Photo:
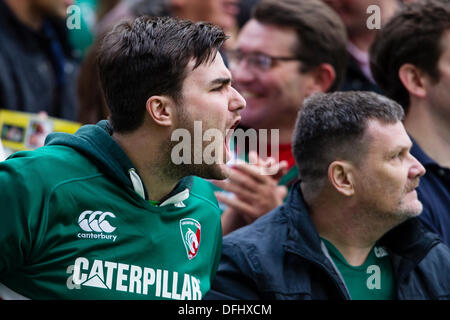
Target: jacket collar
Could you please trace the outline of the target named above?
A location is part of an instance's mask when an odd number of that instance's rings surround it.
[[[310,217],[307,206],[302,195],[300,187],[300,180],[294,184],[289,194],[284,206],[286,208],[288,232],[284,247],[289,250],[297,253],[309,259],[322,264],[327,260],[322,250],[320,237]]]
[[[420,261],[426,253],[431,247],[439,242],[439,238],[437,235],[426,230],[424,226],[418,218],[411,218],[397,226],[385,234],[380,240],[379,244],[385,246],[394,253],[400,255],[409,260],[416,260]]]
[[[319,235],[310,217],[307,206],[302,195],[300,187],[300,180],[293,185],[289,193],[288,198],[284,206],[286,215],[288,232],[286,240],[283,246],[286,251],[296,254],[314,263],[327,272],[333,279],[344,299],[350,299],[349,292],[341,275],[330,256],[327,249],[321,240]]]

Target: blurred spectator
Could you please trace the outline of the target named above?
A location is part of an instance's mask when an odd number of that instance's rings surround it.
[[[374,77],[386,94],[396,100],[404,107],[406,114],[404,124],[414,143],[411,153],[428,169],[417,191],[425,209],[420,217],[430,229],[440,235],[446,244],[450,245],[450,70],[450,2],[446,0],[417,1],[407,6],[380,31],[371,50],[371,64]]]
[[[96,19],[98,7],[98,0],[75,0],[73,4],[77,6],[76,10],[78,10],[80,14],[79,24],[79,28],[69,28],[68,35],[70,43],[75,52],[79,59],[83,59],[88,49],[94,41]]]
[[[239,12],[237,17],[237,21],[238,27],[240,30],[251,17],[252,11],[253,9],[260,0],[240,0],[239,3]]]
[[[81,124],[94,124],[103,119],[106,119],[109,113],[104,95],[100,85],[100,81],[96,61],[97,52],[101,44],[101,40],[96,40],[92,46],[89,49],[86,56],[83,61],[77,83],[77,91],[79,103],[79,109],[77,119]]]
[[[131,16],[130,11],[130,7],[138,0],[115,0],[113,1],[105,0],[101,1],[98,13],[98,20],[96,26],[96,36],[100,36],[111,30],[111,29],[116,23],[122,19],[127,18]],[[151,0],[146,0],[146,2],[154,2]]]
[[[323,0],[337,12],[346,26],[349,40],[347,47],[350,57],[345,79],[343,84],[340,89],[345,91],[350,90],[367,90],[381,93],[380,89],[376,84],[372,76],[370,68],[369,49],[373,41],[378,30],[377,28],[369,29],[367,25],[367,21],[371,14],[366,11],[372,5],[376,5],[380,10],[381,26],[401,7],[401,0]]]
[[[291,186],[298,177],[298,173],[292,153],[291,142],[297,113],[306,97],[315,92],[326,92],[336,90],[343,79],[347,60],[345,27],[335,12],[319,0],[261,0],[256,6],[251,19],[244,25],[238,36],[236,50],[229,52],[230,66],[236,89],[243,95],[247,102],[247,108],[243,110],[241,124],[246,129],[266,130],[279,129],[279,147],[280,171],[275,179],[271,176],[263,176],[251,169],[249,164],[241,163],[235,165],[228,180],[215,182],[216,186],[228,192],[232,192],[234,196],[219,192],[216,193],[218,200],[227,206],[222,216],[224,234],[253,221],[282,203],[287,193],[287,186]],[[276,179],[283,175],[279,183]]]
[[[122,0],[117,3],[99,22],[97,29],[97,34],[100,35],[108,31],[121,19],[132,16],[151,15],[170,15],[182,19],[187,19],[193,21],[207,21],[217,25],[226,31],[233,30],[237,23],[236,18],[239,12],[238,0]]]
[[[118,20],[133,17],[144,15],[157,16],[172,16],[193,21],[206,21],[217,25],[224,29],[228,36],[234,31],[236,24],[236,17],[239,11],[238,4],[238,0],[122,0],[113,8],[108,13],[104,14],[97,27],[97,38],[87,55],[82,67],[78,83],[78,93],[80,104],[80,109],[78,115],[78,121],[84,124],[94,123],[107,117],[108,113],[103,94],[100,88],[96,66],[96,52],[98,48],[98,44],[106,32],[111,29]],[[226,57],[223,58],[227,64]],[[230,38],[227,43],[232,41]]]
[[[401,122],[404,114],[401,106],[386,97],[370,92],[336,92],[329,94],[316,94],[307,99],[300,111],[293,142],[294,153],[302,180],[293,187],[285,203],[252,224],[230,234],[223,239],[222,257],[208,299],[373,300],[450,299],[450,251],[435,234],[425,229],[416,217],[423,208],[414,191],[426,169],[409,153],[411,142]],[[404,155],[403,161],[392,161],[389,156],[401,149]]]
[[[97,19],[97,21],[101,21],[113,8],[115,8],[118,3],[122,1],[120,0],[98,0]]]
[[[51,116],[72,120],[76,119],[77,105],[75,89],[78,66],[72,54],[72,50],[67,40],[67,33],[65,17],[67,8],[71,1],[65,0],[1,0],[0,5],[0,108],[36,113],[44,111]]]

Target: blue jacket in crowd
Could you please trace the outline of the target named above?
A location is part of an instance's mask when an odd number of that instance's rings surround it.
[[[281,206],[251,224],[232,233],[223,239],[222,259],[211,290],[205,298],[209,299],[341,299],[350,299],[348,291],[340,275],[333,263],[310,218],[300,191],[300,185],[298,182],[292,189],[286,202]],[[378,243],[386,248],[391,258],[395,277],[397,299],[450,299],[450,249],[440,241],[439,237],[425,229],[418,218],[412,218],[388,232]]]
[[[426,172],[424,176],[420,178],[420,183],[417,189],[418,198],[423,203],[423,210],[419,218],[429,230],[437,234],[447,246],[450,246],[450,169],[439,165],[436,161],[431,158],[425,153],[414,139],[411,138],[413,145],[411,149],[411,154],[426,168]]]
[[[5,2],[0,0],[0,109],[6,109],[34,113],[45,111],[49,116],[72,120],[76,120],[78,104],[76,89],[76,83],[78,75],[79,65],[67,40],[67,31],[65,21],[57,19],[50,18],[45,21],[41,30],[35,31],[21,22]]]

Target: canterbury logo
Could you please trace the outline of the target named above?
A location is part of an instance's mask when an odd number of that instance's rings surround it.
[[[106,219],[108,216],[115,219],[115,215],[113,213],[109,212],[94,211],[86,210],[79,215],[78,222],[79,226],[85,231],[90,232],[100,232],[111,233],[117,228],[112,226]]]

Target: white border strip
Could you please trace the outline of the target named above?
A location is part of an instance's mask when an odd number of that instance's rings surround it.
[[[10,289],[1,283],[0,284],[0,299],[7,300],[30,300],[30,299]]]

